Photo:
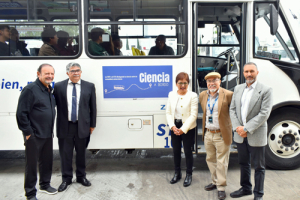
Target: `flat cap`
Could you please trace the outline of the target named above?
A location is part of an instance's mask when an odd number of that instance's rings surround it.
[[[221,79],[221,75],[217,72],[211,72],[207,74],[204,79],[207,80],[208,78],[215,77]]]

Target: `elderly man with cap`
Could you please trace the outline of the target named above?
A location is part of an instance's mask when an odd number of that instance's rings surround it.
[[[206,161],[210,171],[212,182],[206,186],[205,185],[205,190],[210,191],[216,189],[218,190],[218,199],[225,199],[226,197],[225,189],[226,185],[226,178],[228,166],[230,150],[230,146],[232,142],[232,127],[229,113],[229,109],[231,102],[233,92],[232,92],[220,87],[221,81],[221,75],[216,72],[211,72],[204,77],[206,81],[208,90],[201,92],[199,99],[203,112],[203,119],[202,124],[203,138],[206,150]]]

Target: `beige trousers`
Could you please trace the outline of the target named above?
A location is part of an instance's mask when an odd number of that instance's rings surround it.
[[[206,161],[211,174],[212,183],[216,185],[219,192],[220,191],[225,191],[225,187],[227,186],[226,181],[227,172],[229,160],[230,150],[230,145],[225,145],[221,133],[212,133],[208,131],[206,131],[204,139],[204,141],[206,152]]]

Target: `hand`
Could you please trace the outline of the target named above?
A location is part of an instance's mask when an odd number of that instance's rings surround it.
[[[28,140],[29,139],[31,135],[27,135],[29,136],[26,136],[26,140]]]
[[[184,133],[181,129],[178,129],[178,134],[181,135]]]
[[[92,132],[93,132],[95,128],[91,127],[90,128],[90,134],[92,134]]]
[[[238,133],[244,130],[244,126],[240,126],[236,128],[236,132]]]
[[[179,135],[179,128],[178,130],[176,126],[173,126],[172,128],[172,132],[173,131],[175,135]]]
[[[247,137],[247,132],[244,131],[244,126],[240,126],[238,127],[237,127],[236,131],[240,136],[244,138]]]

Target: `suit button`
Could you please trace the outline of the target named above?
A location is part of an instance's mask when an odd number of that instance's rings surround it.
[[[181,107],[183,107],[182,105]]]
[[[183,114],[182,115],[183,117]]]
[[[183,99],[182,97],[181,100]]]

